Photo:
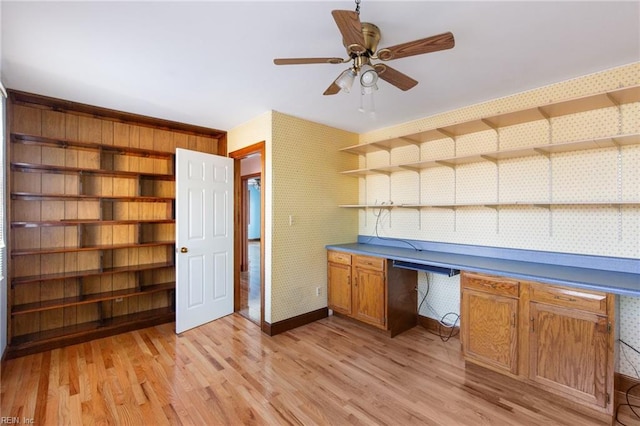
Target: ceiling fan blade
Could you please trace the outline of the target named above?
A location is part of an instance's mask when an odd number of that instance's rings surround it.
[[[344,10],[333,10],[331,13],[343,37],[343,43],[350,54],[361,54],[367,51],[366,50],[364,36],[362,32],[362,25],[360,21],[358,13],[354,11]]]
[[[339,93],[341,89],[334,81],[325,91],[323,94],[324,95],[333,95]]]
[[[406,91],[412,88],[418,84],[418,81],[417,81],[403,73],[392,68],[385,64],[375,64],[374,67],[377,73],[378,73],[378,77],[384,80],[402,90]]]
[[[313,64],[322,63],[339,64],[345,62],[342,58],[332,58],[278,58],[273,61],[275,65],[284,65],[307,64]]]
[[[409,42],[404,43],[390,47],[379,49],[376,55],[379,59],[384,61],[439,51],[442,50],[453,48],[455,44],[454,37],[451,32],[447,32],[441,34]]]

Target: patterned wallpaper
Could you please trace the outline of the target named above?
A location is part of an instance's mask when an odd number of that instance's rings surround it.
[[[327,260],[325,248],[327,244],[352,242],[356,240],[358,228],[357,212],[339,208],[338,205],[347,203],[357,198],[358,185],[356,180],[340,175],[339,170],[357,166],[357,158],[338,152],[341,147],[357,144],[358,135],[273,111],[273,178],[272,197],[273,203],[272,240],[272,323],[322,308],[327,306]],[[320,295],[316,295],[316,287],[320,287]]]
[[[632,145],[553,154],[549,156],[537,155],[501,160],[495,163],[489,161],[449,167],[438,167],[415,171],[396,172],[389,175],[369,175],[359,178],[359,200],[360,204],[400,203],[481,204],[466,207],[379,210],[373,209],[359,210],[359,234],[423,240],[632,258],[640,259],[640,207],[636,205],[579,205],[541,206],[505,205],[498,208],[485,206],[481,203],[518,203],[627,201],[640,203],[640,146]],[[640,132],[640,102],[553,118],[461,136],[455,139],[447,138],[358,156],[360,168],[379,167],[398,163],[468,155],[544,144],[568,142],[615,135]],[[514,111],[628,86],[640,84],[640,62],[507,97],[360,135],[360,144],[396,137],[505,112]],[[431,276],[429,280],[429,294],[421,308],[421,315],[439,319],[448,312],[459,312],[459,278]],[[640,350],[640,298],[620,297],[620,338]],[[635,371],[622,356],[618,363],[619,372],[635,377]],[[636,369],[640,369],[640,356],[628,349],[626,354]],[[419,278],[420,298],[426,293],[427,277],[422,273]]]
[[[358,198],[358,184],[356,180],[341,175],[338,171],[357,167],[357,158],[339,152],[340,148],[357,144],[359,135],[272,111],[228,132],[228,143],[230,152],[261,141],[266,143],[266,173],[263,184],[265,196],[265,321],[273,323],[319,309],[327,307],[326,266],[326,244],[356,241],[358,228],[357,213],[337,207]],[[320,286],[320,294],[316,295],[316,288]]]

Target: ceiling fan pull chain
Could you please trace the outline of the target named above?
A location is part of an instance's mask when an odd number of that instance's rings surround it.
[[[356,7],[355,11],[359,16],[360,12],[360,6],[361,0],[355,0]]]

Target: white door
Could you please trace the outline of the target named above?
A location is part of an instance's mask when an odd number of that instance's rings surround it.
[[[234,304],[233,283],[233,159],[179,148],[176,153],[176,332],[179,333],[232,313]]]

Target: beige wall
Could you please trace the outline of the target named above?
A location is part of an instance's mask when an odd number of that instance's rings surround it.
[[[275,111],[266,113],[228,132],[229,153],[264,140],[266,144],[266,175],[263,180],[265,195],[265,320],[273,323],[322,308],[327,306],[326,267],[325,244],[355,241],[358,229],[356,212],[343,210],[337,206],[357,197],[357,181],[341,176],[338,170],[357,166],[357,158],[338,151],[341,147],[357,144],[359,135],[289,116]],[[316,296],[316,290],[319,286],[321,295]]]
[[[355,134],[275,112],[273,116],[273,185],[272,189],[273,217],[271,224],[273,234],[272,285],[272,323],[327,306],[326,244],[355,241],[357,234],[357,216],[355,212],[346,211],[337,206],[357,196],[357,182],[337,173],[342,167],[357,166],[357,160],[352,156],[339,152],[340,148],[358,143]],[[320,287],[320,295],[316,296],[316,287]]]

